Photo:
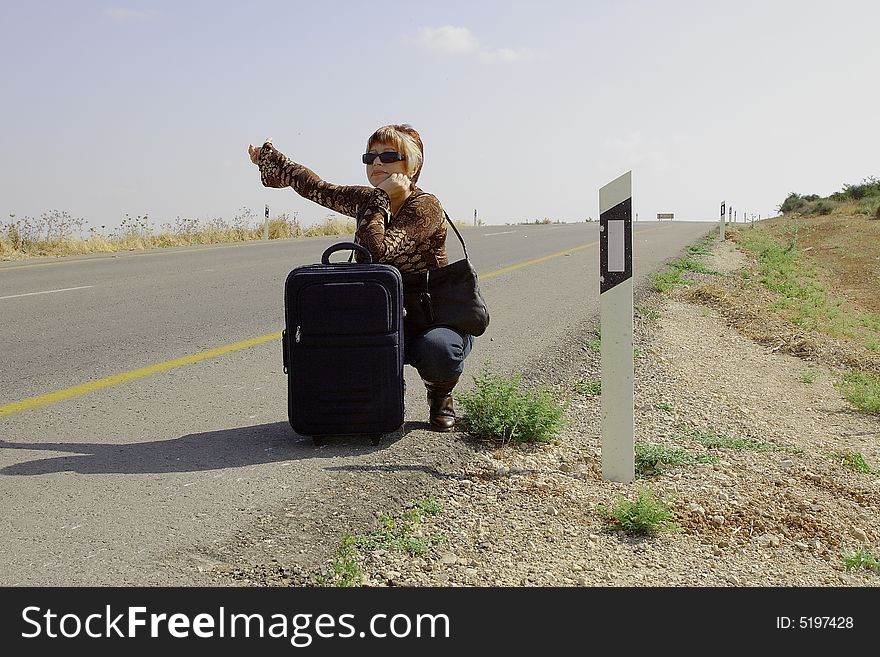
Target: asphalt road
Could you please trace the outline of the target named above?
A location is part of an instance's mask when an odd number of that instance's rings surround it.
[[[345,524],[345,512],[357,517],[412,494],[424,464],[460,457],[466,452],[425,429],[426,406],[417,373],[407,366],[407,425],[402,437],[373,449],[347,441],[318,449],[287,425],[286,386],[277,334],[283,327],[283,283],[292,267],[316,262],[326,247],[344,238],[329,237],[0,263],[0,585],[191,585],[210,581],[205,573],[241,553],[277,553],[280,560],[319,558],[312,546],[332,543]],[[598,225],[486,226],[463,231],[491,313],[491,327],[475,344],[464,377],[488,361],[497,372],[520,371],[598,311]],[[635,285],[644,285],[649,274],[715,227],[710,223],[636,223],[634,231]],[[461,249],[450,230],[450,260],[460,257]],[[381,469],[389,462],[406,463],[389,476]]]

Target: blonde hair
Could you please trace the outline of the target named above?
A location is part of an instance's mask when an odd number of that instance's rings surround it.
[[[408,124],[393,124],[380,127],[368,138],[367,147],[367,152],[377,143],[389,143],[406,157],[406,173],[414,185],[417,181],[421,171],[424,159],[424,150],[422,141],[417,131]]]

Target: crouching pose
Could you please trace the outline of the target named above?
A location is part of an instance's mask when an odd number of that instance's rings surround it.
[[[248,146],[250,160],[259,167],[262,185],[275,188],[291,187],[301,196],[341,214],[357,218],[356,241],[370,251],[374,262],[392,265],[403,274],[436,269],[447,265],[445,212],[437,198],[415,186],[424,161],[424,148],[419,134],[409,125],[387,125],[376,130],[368,139],[366,151],[362,156],[370,186],[339,186],[324,181],[308,168],[291,160],[276,149],[268,139],[261,147]],[[473,336],[445,326],[433,326],[415,335],[404,335],[404,361],[415,367],[426,385],[430,426],[439,431],[450,431],[456,426],[452,392],[462,373],[465,360],[473,345]]]

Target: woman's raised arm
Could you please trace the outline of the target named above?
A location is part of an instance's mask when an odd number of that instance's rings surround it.
[[[270,138],[262,146],[257,148],[249,144],[248,151],[251,161],[259,167],[262,184],[267,187],[278,188],[292,187],[301,196],[341,214],[352,217],[357,217],[359,212],[373,195],[373,189],[365,186],[341,186],[326,182],[305,166],[292,161],[273,146]]]

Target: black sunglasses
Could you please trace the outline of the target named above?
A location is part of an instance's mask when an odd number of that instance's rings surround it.
[[[406,159],[404,155],[395,151],[388,151],[380,153],[371,153],[369,152],[362,155],[362,162],[365,164],[373,164],[377,156],[381,162],[387,164],[398,161],[402,161]]]

